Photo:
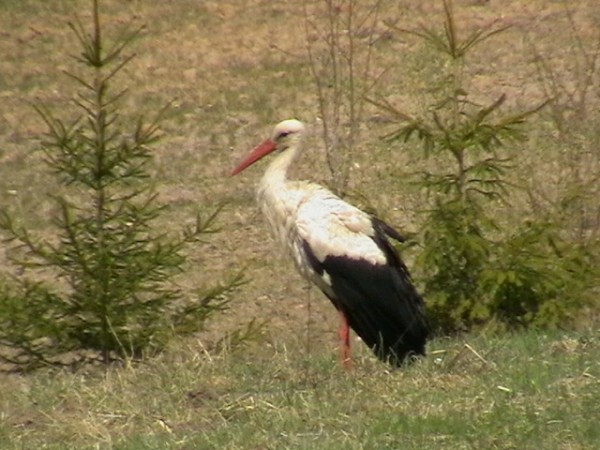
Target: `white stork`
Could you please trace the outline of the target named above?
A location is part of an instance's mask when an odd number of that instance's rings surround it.
[[[424,302],[412,284],[408,270],[391,244],[389,238],[399,241],[404,240],[397,231],[382,221],[345,202],[328,190],[316,184],[304,181],[291,181],[287,179],[287,169],[300,153],[300,143],[305,127],[299,120],[284,120],[276,126],[272,136],[257,147],[231,172],[235,175],[271,152],[277,151],[278,155],[271,163],[259,184],[257,197],[261,208],[278,240],[287,248],[301,274],[320,288],[340,313],[341,319],[342,360],[346,366],[350,365],[349,327],[353,329],[381,360],[399,367],[406,358],[424,354],[426,339],[429,331],[424,310]]]

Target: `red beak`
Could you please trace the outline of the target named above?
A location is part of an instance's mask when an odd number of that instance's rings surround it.
[[[259,146],[255,147],[247,157],[239,163],[239,165],[231,172],[230,176],[234,176],[242,171],[246,168],[259,160],[276,149],[276,145],[271,139],[267,139],[267,140],[260,144]]]

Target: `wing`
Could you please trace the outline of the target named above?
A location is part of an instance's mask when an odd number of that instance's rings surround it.
[[[424,354],[426,339],[429,331],[424,312],[424,302],[414,287],[407,269],[388,238],[403,240],[402,236],[386,223],[365,213],[332,195],[319,198],[314,197],[299,208],[297,220],[299,240],[304,258],[318,278],[314,280],[337,308],[343,310],[354,330],[379,358],[398,365],[410,354]]]

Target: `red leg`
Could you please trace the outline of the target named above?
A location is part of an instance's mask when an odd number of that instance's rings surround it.
[[[346,369],[351,368],[352,364],[350,348],[350,330],[347,316],[343,310],[340,310],[340,316],[341,320],[340,329],[341,351],[342,363]]]

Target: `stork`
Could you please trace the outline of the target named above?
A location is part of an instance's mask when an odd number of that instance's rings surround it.
[[[347,203],[322,186],[311,182],[287,180],[287,170],[301,152],[301,141],[306,127],[299,121],[291,118],[276,125],[271,137],[255,148],[230,174],[235,175],[273,151],[279,153],[268,167],[258,186],[257,196],[259,204],[270,225],[275,236],[288,251],[301,275],[316,285],[329,299],[338,311],[341,319],[340,333],[342,361],[346,367],[350,366],[350,327],[379,358],[397,367],[408,359],[425,354],[425,344],[429,331],[422,298],[413,286],[409,272],[389,240],[403,241],[402,236],[388,224]]]

